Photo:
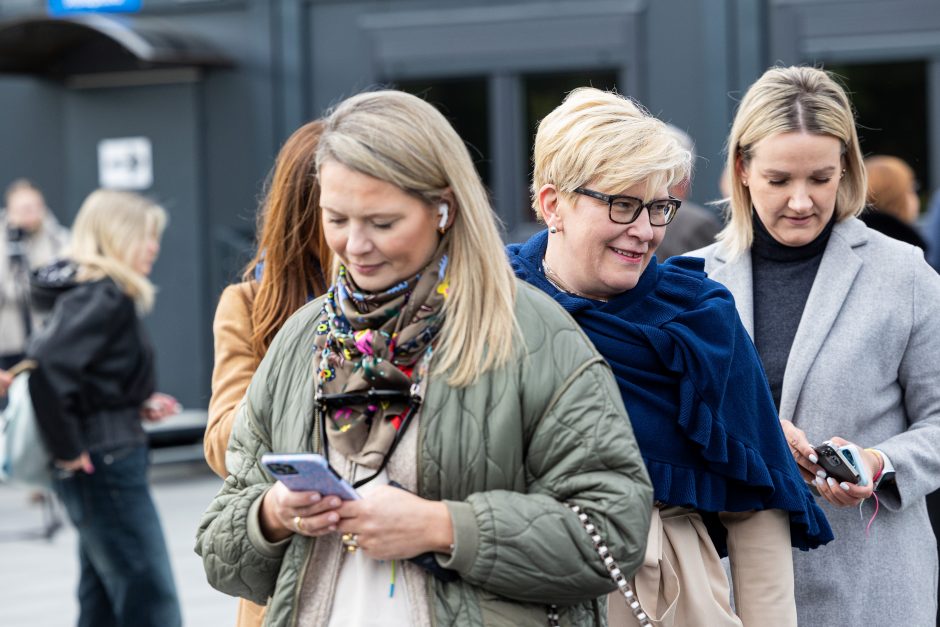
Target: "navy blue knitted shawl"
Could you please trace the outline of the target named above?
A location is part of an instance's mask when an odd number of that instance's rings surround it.
[[[833,539],[829,524],[801,477],[787,446],[756,350],[737,314],[732,295],[724,286],[706,277],[702,259],[676,257],[659,266],[654,256],[635,288],[604,303],[559,291],[545,278],[542,266],[548,235],[544,230],[524,243],[506,247],[515,275],[548,293],[577,321],[613,370],[654,488],[654,499],[667,504],[694,508],[702,512],[734,512],[780,508],[790,513],[792,547],[812,549]],[[719,553],[726,553],[724,532],[712,524],[708,526]]]

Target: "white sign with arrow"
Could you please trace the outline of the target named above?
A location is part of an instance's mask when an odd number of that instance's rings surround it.
[[[99,185],[104,188],[124,190],[146,190],[153,185],[152,145],[148,137],[127,137],[105,139],[98,141],[98,157]]]

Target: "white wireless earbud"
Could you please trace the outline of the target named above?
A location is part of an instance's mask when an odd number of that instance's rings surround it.
[[[438,228],[442,232],[446,228],[449,218],[449,204],[445,202],[440,203],[438,212],[441,217]]]

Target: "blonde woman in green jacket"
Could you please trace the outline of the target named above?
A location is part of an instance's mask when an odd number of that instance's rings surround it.
[[[413,625],[522,626],[605,624],[604,595],[615,587],[573,505],[585,512],[628,578],[643,559],[652,503],[651,487],[610,369],[568,315],[543,293],[513,279],[485,193],[462,141],[438,111],[420,99],[395,91],[363,93],[342,103],[327,119],[317,158],[325,237],[338,262],[330,292],[298,311],[279,332],[256,373],[237,415],[225,462],[230,476],[200,524],[197,546],[211,584],[225,592],[268,605],[265,625],[351,627]],[[310,492],[292,492],[266,474],[259,459],[263,453],[320,452],[363,498],[347,502]],[[380,403],[363,397],[372,389],[386,395]]]

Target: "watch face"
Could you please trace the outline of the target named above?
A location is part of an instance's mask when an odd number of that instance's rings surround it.
[[[895,471],[891,470],[885,470],[878,479],[874,486],[876,490],[882,485],[886,483],[890,483],[894,481]]]

